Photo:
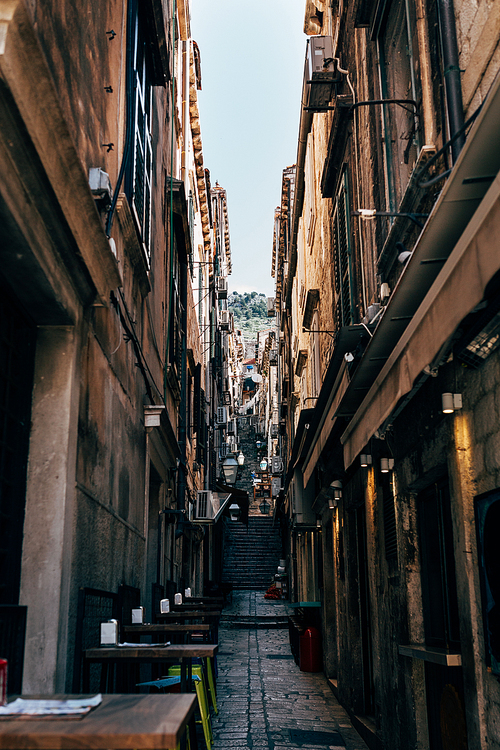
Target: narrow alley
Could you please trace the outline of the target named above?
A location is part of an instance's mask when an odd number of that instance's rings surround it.
[[[265,601],[263,591],[234,591],[231,603],[224,608],[219,633],[217,696],[219,714],[213,718],[214,750],[226,748],[273,750],[288,748],[346,748],[350,750],[364,750],[368,747],[353,727],[346,713],[336,700],[323,673],[311,673],[301,672],[291,653],[287,626],[282,623],[291,608],[287,601]]]

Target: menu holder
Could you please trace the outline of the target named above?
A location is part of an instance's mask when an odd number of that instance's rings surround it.
[[[68,699],[28,699],[18,698],[4,706],[0,706],[0,720],[13,719],[33,720],[56,719],[81,719],[102,702],[102,694],[98,694],[86,698]]]

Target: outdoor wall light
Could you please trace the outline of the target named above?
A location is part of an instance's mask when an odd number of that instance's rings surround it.
[[[259,509],[261,513],[265,515],[269,514],[270,510],[270,503],[266,501],[268,500],[263,500],[259,505]]]
[[[229,485],[233,485],[236,481],[238,469],[238,463],[236,459],[232,456],[228,456],[222,463],[222,469],[224,476],[225,482]]]
[[[316,521],[316,528],[319,530],[321,530],[322,526],[321,518],[317,518]]]
[[[244,454],[240,451],[237,457],[237,463],[240,467],[244,465],[244,461],[245,459]]]
[[[263,459],[260,463],[259,465],[261,470],[264,471],[267,469],[268,463],[266,459]]]
[[[442,412],[446,414],[447,413],[453,413],[454,411],[462,408],[462,394],[458,393],[442,393]]]
[[[333,495],[328,498],[329,509],[332,510],[334,510],[337,506],[338,505],[338,501],[335,497],[334,499]]]
[[[338,501],[342,498],[342,482],[339,480],[334,480],[330,485],[330,486],[333,490],[333,498],[337,503],[338,505]]]
[[[393,458],[389,458],[383,457],[380,461],[380,469],[381,473],[388,473],[393,469],[394,465],[394,460]]]
[[[360,457],[360,466],[363,467],[367,467],[372,464],[372,456],[369,454],[361,454]]]
[[[240,517],[241,510],[238,504],[231,504],[229,508],[230,520],[233,521],[238,521]]]

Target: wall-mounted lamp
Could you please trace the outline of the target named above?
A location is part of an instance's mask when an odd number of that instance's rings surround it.
[[[265,515],[269,514],[270,510],[270,503],[266,500],[264,499],[259,505],[259,509],[261,513]]]
[[[331,482],[330,486],[333,490],[333,498],[337,503],[338,505],[338,501],[342,498],[342,482],[339,480],[333,480],[335,481]]]
[[[322,526],[322,523],[321,518],[318,517],[316,520],[316,528],[319,530],[321,530]]]
[[[393,470],[394,464],[394,459],[392,458],[383,457],[380,461],[380,469],[381,473],[388,473]]]
[[[238,521],[240,517],[241,512],[240,508],[238,504],[231,504],[229,508],[230,520],[233,521]]]
[[[369,454],[361,454],[360,457],[360,466],[363,467],[367,467],[372,464],[372,456]]]
[[[267,469],[268,463],[266,459],[264,458],[260,463],[259,465],[261,470],[264,471]]]
[[[328,498],[328,502],[329,508],[330,510],[334,510],[336,508],[338,504],[338,501],[335,497],[334,499],[333,495]]]
[[[243,453],[240,451],[237,457],[237,463],[240,467],[244,465],[245,458]]]
[[[238,464],[235,458],[229,455],[222,464],[222,470],[226,484],[231,485],[235,484],[237,477],[238,468]]]
[[[457,410],[462,408],[462,394],[458,393],[442,393],[442,413],[452,413]]]

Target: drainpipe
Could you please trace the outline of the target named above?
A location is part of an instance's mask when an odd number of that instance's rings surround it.
[[[180,389],[179,418],[178,440],[180,452],[180,460],[178,474],[177,499],[177,509],[181,511],[185,510],[185,502],[187,479],[187,452],[186,448],[187,436],[186,424],[187,416],[187,349],[186,345],[187,327],[187,280],[188,272],[186,263],[180,263],[180,301],[181,311],[180,315],[181,333],[181,356]]]
[[[437,6],[438,8],[440,35],[443,54],[443,62],[448,115],[451,139],[463,126],[464,122],[462,92],[455,18],[453,0],[438,0]],[[451,146],[453,163],[455,163],[465,142],[465,133],[454,140]]]

